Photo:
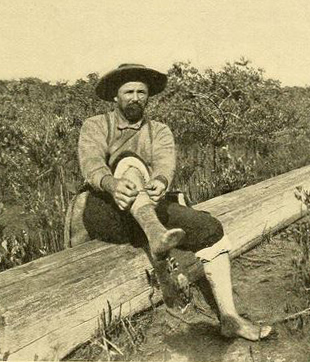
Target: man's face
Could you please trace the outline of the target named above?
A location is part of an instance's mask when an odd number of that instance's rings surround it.
[[[147,85],[141,82],[129,82],[124,84],[119,88],[117,96],[114,98],[123,114],[130,123],[134,123],[138,121],[142,118],[144,111],[148,101],[148,89]]]

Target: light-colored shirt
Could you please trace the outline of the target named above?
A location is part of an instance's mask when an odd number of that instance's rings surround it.
[[[80,132],[78,150],[80,166],[82,174],[86,181],[92,186],[97,189],[101,189],[101,180],[108,175],[112,175],[111,167],[116,159],[124,152],[132,152],[139,156],[146,164],[150,171],[152,180],[158,176],[166,178],[169,187],[173,179],[175,169],[176,159],[174,138],[171,131],[168,126],[162,123],[143,119],[137,123],[131,124],[121,115],[118,109],[105,115],[99,115],[89,118],[84,122]]]

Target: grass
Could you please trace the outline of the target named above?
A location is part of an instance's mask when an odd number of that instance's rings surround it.
[[[150,308],[142,313],[135,314],[134,316],[127,316],[125,317],[121,315],[121,306],[119,315],[112,317],[111,305],[108,302],[108,307],[107,312],[104,308],[98,318],[98,326],[90,340],[82,346],[79,347],[64,358],[63,361],[94,360],[114,361],[125,360],[129,360],[132,355],[141,351],[146,337],[145,332],[147,328],[151,326],[154,316],[156,312],[154,308]]]
[[[295,197],[306,207],[307,211],[304,217],[288,227],[280,233],[281,238],[289,243],[294,243],[296,247],[291,257],[292,273],[292,286],[291,291],[296,297],[293,299],[299,302],[293,302],[292,298],[288,299],[284,310],[288,315],[285,317],[275,321],[275,323],[280,323],[284,324],[290,333],[303,333],[305,326],[309,324],[310,316],[310,191],[301,186],[296,188],[295,193]]]

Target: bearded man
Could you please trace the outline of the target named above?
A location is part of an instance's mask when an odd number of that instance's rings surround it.
[[[82,125],[79,142],[79,160],[82,173],[90,188],[83,217],[85,227],[91,239],[99,239],[112,243],[130,243],[137,246],[148,246],[152,258],[159,262],[164,259],[171,248],[177,248],[192,251],[202,263],[206,278],[210,284],[215,301],[214,306],[221,323],[221,334],[230,337],[241,337],[254,341],[262,339],[270,334],[271,326],[258,326],[243,318],[238,314],[233,300],[229,254],[230,247],[228,238],[224,234],[221,223],[207,212],[198,211],[169,200],[164,195],[169,191],[175,171],[176,159],[174,138],[168,126],[162,123],[149,120],[144,117],[144,111],[149,98],[163,91],[167,82],[166,75],[141,65],[133,64],[123,64],[101,78],[96,88],[96,93],[101,99],[115,103],[114,111],[88,118]],[[169,291],[165,290],[166,297],[165,301],[169,304]]]

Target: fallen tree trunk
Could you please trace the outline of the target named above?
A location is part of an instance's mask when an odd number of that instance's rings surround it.
[[[110,301],[114,315],[118,315],[121,304],[123,316],[140,311],[150,306],[149,296],[150,290],[144,269],[152,269],[147,256],[140,250],[127,245],[118,246],[96,241],[92,241],[86,244],[48,256],[0,274],[0,353],[10,352],[9,360],[52,360],[62,358],[80,344],[88,340],[96,330],[98,317]],[[277,230],[300,218],[306,210],[294,196],[294,188],[302,184],[305,188],[310,187],[310,166],[299,169],[249,187],[218,197],[195,206],[199,210],[208,210],[220,219],[233,244],[231,256],[235,257],[257,244],[266,233]],[[194,275],[197,270],[194,258],[186,255],[186,259]],[[154,302],[159,301],[162,295],[157,291],[152,298]]]

